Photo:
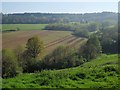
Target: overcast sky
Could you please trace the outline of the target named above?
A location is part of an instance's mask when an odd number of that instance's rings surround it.
[[[2,2],[2,12],[5,13],[17,13],[32,12],[50,13],[85,13],[100,12],[106,11],[111,12],[118,12],[118,2]]]

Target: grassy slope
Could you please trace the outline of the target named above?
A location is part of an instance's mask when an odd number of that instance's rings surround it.
[[[19,29],[20,30],[40,30],[44,28],[47,24],[2,24],[2,30],[17,30],[18,27]]]
[[[23,74],[19,75],[14,78],[7,79],[3,79],[3,88],[21,88],[28,87],[39,88],[37,87],[44,88],[50,88],[54,87],[65,88],[91,88],[105,87],[109,88],[114,87],[118,87],[118,78],[120,78],[119,74],[118,73],[118,68],[117,64],[116,64],[118,60],[117,59],[117,55],[102,55],[101,57],[86,63],[78,67],[71,68],[67,69],[55,70],[46,70],[39,73],[40,72],[28,74]]]

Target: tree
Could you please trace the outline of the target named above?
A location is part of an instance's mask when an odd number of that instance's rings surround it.
[[[118,53],[118,40],[119,42],[118,38],[119,40],[118,35],[119,37],[118,33],[119,35],[118,30],[118,25],[113,26],[115,27],[108,27],[104,28],[101,32],[103,33],[101,37],[100,38],[101,43],[102,47],[103,54],[104,53],[110,53],[108,54],[113,53]]]
[[[27,50],[26,51],[26,52],[29,57],[36,58],[40,55],[38,54],[42,54],[43,46],[43,42],[37,37],[33,37],[29,39],[26,45]]]
[[[101,51],[101,47],[100,42],[97,36],[96,35],[92,35],[88,40],[85,46],[83,47],[81,48],[83,48],[80,53],[80,55],[81,55],[88,60],[95,58],[100,55]]]
[[[17,74],[18,68],[17,58],[16,57],[14,52],[10,49],[3,49],[2,52],[2,77],[5,78],[9,77],[13,77]]]
[[[38,67],[37,63],[39,62],[38,59],[39,55],[42,55],[43,47],[43,42],[37,37],[33,37],[29,39],[28,40],[28,41],[26,45],[26,49],[23,53],[22,58],[23,56],[23,72],[33,72],[39,68],[35,66],[37,65]]]

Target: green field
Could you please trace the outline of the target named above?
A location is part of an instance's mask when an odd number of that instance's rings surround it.
[[[118,57],[115,53],[114,55],[103,55],[96,59],[92,60],[91,61],[84,64],[80,66],[72,68],[57,70],[46,70],[39,72],[27,74],[20,74],[15,77],[16,78],[3,79],[3,88],[118,88],[118,80],[120,77],[118,69],[118,64],[117,66],[118,61]]]
[[[3,32],[5,30],[40,30],[44,28],[47,24],[2,24],[2,28]]]

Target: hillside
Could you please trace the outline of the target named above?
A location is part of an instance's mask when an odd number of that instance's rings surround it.
[[[71,68],[58,70],[46,70],[39,72],[27,74],[20,74],[15,77],[16,78],[3,79],[3,88],[26,88],[24,87],[31,88],[104,88],[118,88],[118,80],[120,77],[117,64],[118,62],[118,56],[115,54],[111,55],[102,55],[98,58],[84,64],[78,67]]]

